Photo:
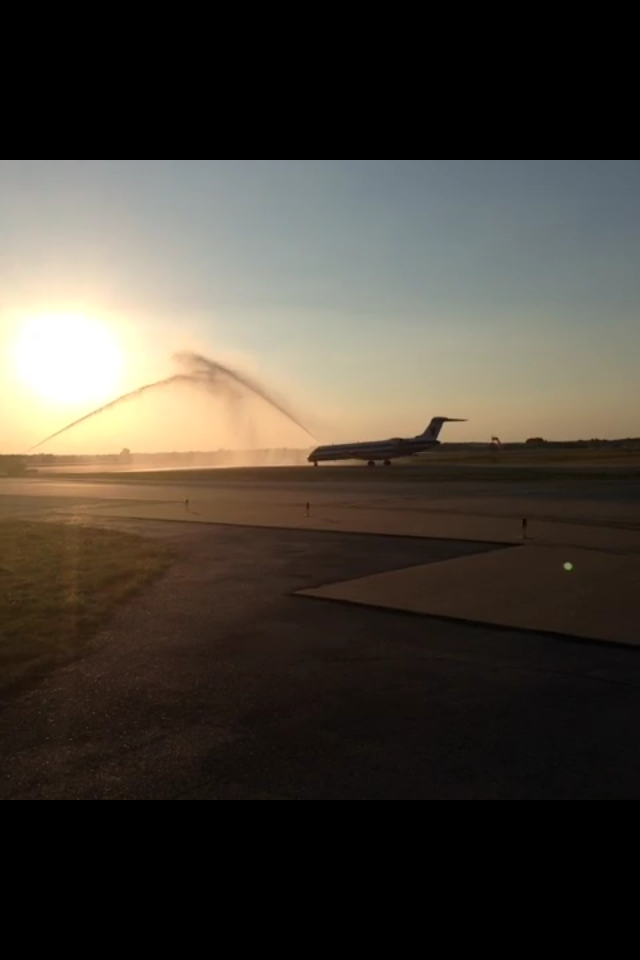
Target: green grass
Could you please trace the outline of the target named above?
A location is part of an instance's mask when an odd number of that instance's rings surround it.
[[[345,483],[366,478],[366,482],[384,484],[395,481],[423,483],[436,482],[515,482],[603,480],[637,480],[640,476],[640,450],[615,447],[558,448],[553,446],[504,448],[481,447],[464,449],[444,444],[438,449],[412,459],[394,461],[393,467],[368,470],[365,464],[332,465],[324,464],[316,469],[310,465],[274,467],[222,468],[115,471],[101,470],[82,472],[58,471],[48,474],[44,469],[39,476],[54,480],[72,479],[77,482],[105,482],[111,484],[156,484],[205,485],[210,486],[249,483],[301,483],[319,484],[338,481]]]
[[[0,523],[0,689],[81,653],[94,632],[105,625],[118,605],[141,589],[168,566],[172,556],[163,544],[124,533],[64,524],[19,522]]]

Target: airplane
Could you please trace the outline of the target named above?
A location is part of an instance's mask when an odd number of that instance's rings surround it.
[[[439,436],[444,424],[454,422],[466,422],[466,420],[444,417],[435,417],[423,433],[413,438],[395,438],[384,441],[361,442],[348,444],[321,446],[314,449],[307,459],[316,467],[322,462],[333,462],[347,460],[359,460],[367,462],[369,467],[376,467],[376,461],[380,461],[386,466],[390,466],[393,459],[402,457],[406,458],[432,449],[440,445]]]

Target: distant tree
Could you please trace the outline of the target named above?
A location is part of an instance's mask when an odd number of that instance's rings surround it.
[[[26,462],[24,457],[13,455],[2,455],[0,458],[0,475],[11,476],[20,476],[26,473]]]
[[[544,445],[546,442],[543,438],[539,437],[535,438],[529,438],[526,442],[527,445]]]

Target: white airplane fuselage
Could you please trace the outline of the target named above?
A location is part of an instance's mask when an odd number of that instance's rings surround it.
[[[434,419],[423,434],[412,438],[394,438],[389,440],[362,442],[321,446],[312,451],[307,459],[316,466],[320,463],[354,460],[364,461],[374,466],[376,462],[390,463],[393,459],[410,457],[440,446],[439,435],[443,425],[448,422],[463,422],[449,418],[439,417]]]

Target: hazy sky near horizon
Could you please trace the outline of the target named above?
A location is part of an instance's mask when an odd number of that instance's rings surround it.
[[[640,352],[640,163],[634,160],[4,160],[0,162],[0,399],[3,409],[0,449],[20,451],[87,410],[82,406],[44,403],[11,370],[12,344],[26,318],[66,311],[95,318],[115,329],[125,357],[118,388],[130,389],[171,372],[174,351],[195,349],[248,370],[307,417],[323,442],[419,433],[434,414],[469,418],[469,423],[448,428],[445,440],[518,439],[640,435],[637,389]],[[201,397],[162,397],[129,407],[50,450],[207,449],[232,443],[228,428]],[[250,442],[305,446],[305,436],[257,415]]]

